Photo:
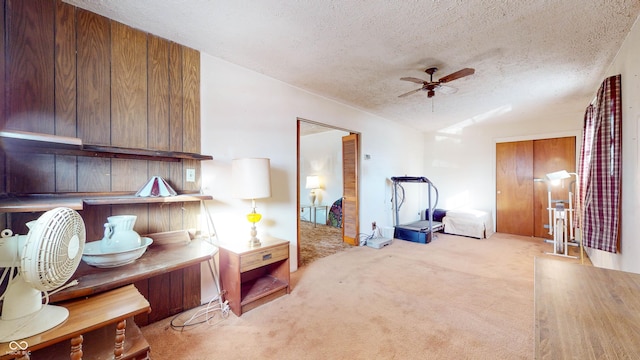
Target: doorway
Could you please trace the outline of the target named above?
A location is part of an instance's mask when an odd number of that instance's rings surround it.
[[[544,179],[548,173],[563,170],[570,172],[575,172],[576,166],[576,136],[521,141],[496,143],[496,231],[510,234],[546,238],[550,238],[548,219],[548,190],[551,190],[551,196],[553,200],[565,200],[562,196],[567,196],[566,191],[548,186]]]
[[[318,258],[323,257],[350,247],[344,240],[344,225],[349,229],[357,226],[357,207],[354,214],[343,216],[344,212],[342,207],[345,194],[345,184],[357,184],[357,172],[345,174],[344,165],[356,160],[344,160],[343,139],[359,135],[351,131],[299,118],[297,124],[298,130],[297,155],[298,165],[297,198],[298,210],[297,221],[298,267],[306,265]],[[354,213],[353,207],[346,209]],[[357,195],[355,199],[357,205]],[[313,192],[314,196],[309,195]]]

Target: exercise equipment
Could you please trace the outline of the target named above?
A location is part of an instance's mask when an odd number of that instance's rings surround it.
[[[400,176],[391,178],[393,185],[393,200],[395,213],[394,222],[394,238],[425,244],[431,242],[434,232],[440,231],[444,228],[442,222],[433,221],[433,214],[436,208],[438,200],[438,191],[431,181],[425,177]],[[404,201],[405,193],[401,183],[421,183],[427,185],[428,203],[426,219],[404,224],[400,224],[399,217],[399,213]],[[403,195],[400,200],[399,194]],[[434,195],[432,198],[432,191]]]
[[[568,250],[568,246],[580,246],[581,244],[577,242],[574,233],[574,220],[576,208],[574,210],[573,197],[574,193],[571,189],[573,185],[577,185],[577,181],[571,183],[568,187],[568,199],[552,199],[552,192],[551,183],[560,182],[571,177],[572,174],[576,175],[577,180],[577,174],[571,173],[563,170],[547,174],[547,190],[548,194],[547,198],[548,204],[547,208],[549,217],[548,234],[553,235],[553,239],[548,239],[544,241],[553,244],[553,252],[546,252],[548,254],[572,258],[577,258],[577,256],[570,256]],[[580,251],[582,257],[582,248]]]

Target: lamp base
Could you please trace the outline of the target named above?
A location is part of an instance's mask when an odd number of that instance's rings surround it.
[[[251,237],[248,242],[248,246],[251,248],[258,247],[262,246],[260,240],[256,237],[257,233],[255,222],[252,222],[251,231],[250,233]]]
[[[256,238],[253,238],[249,240],[247,244],[250,248],[260,247],[261,245],[261,244],[260,240]]]

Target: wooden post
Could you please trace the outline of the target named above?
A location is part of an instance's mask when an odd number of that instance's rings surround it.
[[[82,335],[77,335],[79,336],[73,337],[70,341],[71,345],[70,358],[72,360],[82,360],[83,353],[82,349],[83,337]]]
[[[122,320],[117,323],[116,330],[115,342],[114,355],[114,359],[118,360],[123,358],[124,354],[125,329],[126,327],[126,320]]]

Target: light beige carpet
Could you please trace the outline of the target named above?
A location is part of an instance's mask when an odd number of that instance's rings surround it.
[[[156,359],[531,359],[533,355],[534,327],[533,286],[534,258],[552,250],[551,245],[537,239],[497,234],[484,240],[441,234],[427,245],[398,240],[383,249],[355,247],[318,260],[292,274],[292,293],[239,316],[232,315],[214,325],[204,324],[177,331],[169,328],[169,318],[141,329],[151,346],[152,357]],[[580,262],[559,257],[561,261]]]

